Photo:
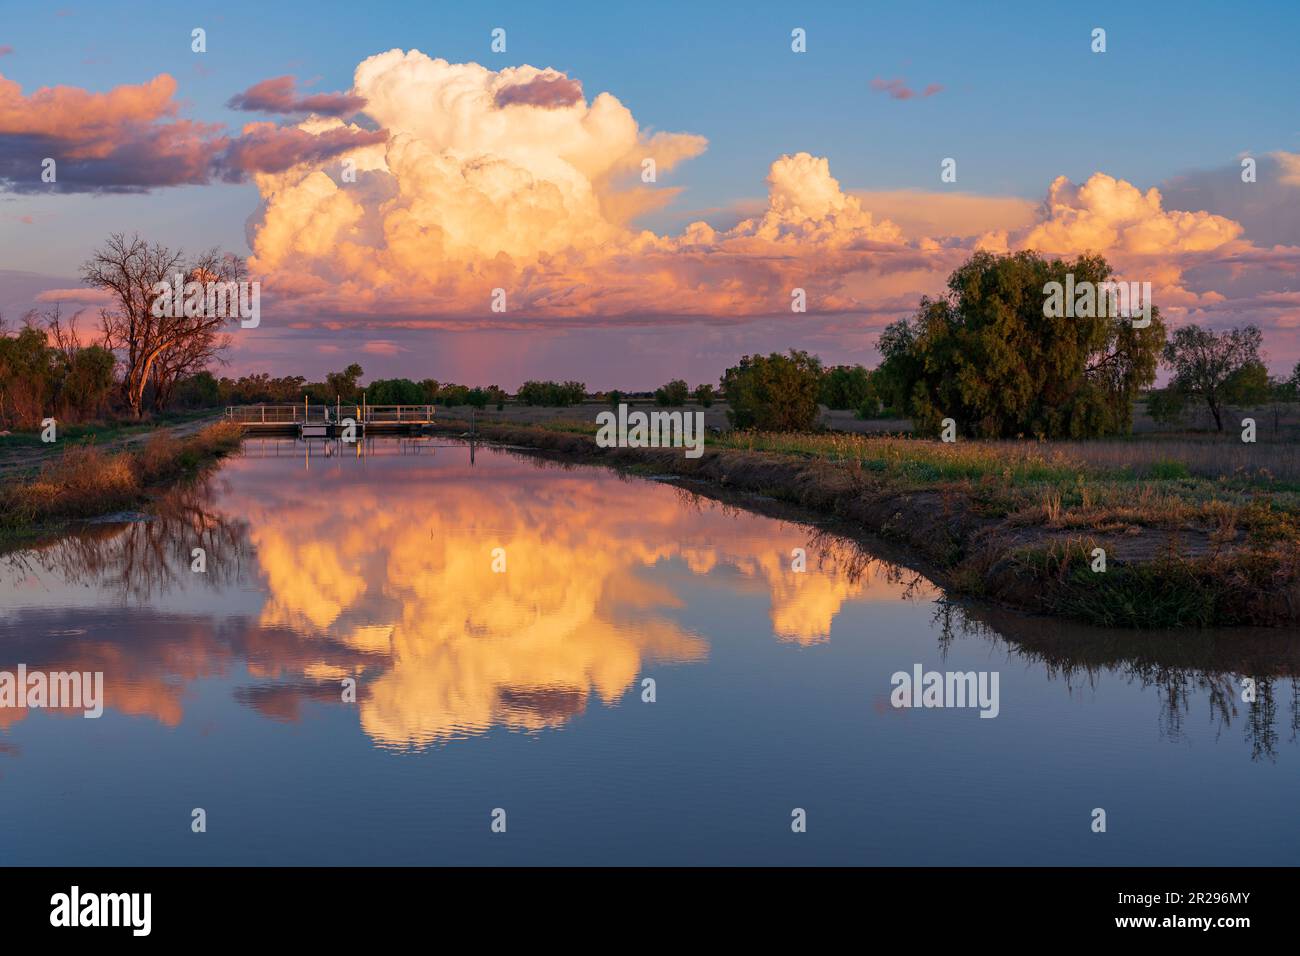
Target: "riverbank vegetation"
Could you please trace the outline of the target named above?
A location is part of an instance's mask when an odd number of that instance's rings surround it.
[[[48,460],[33,478],[7,482],[0,490],[0,547],[43,534],[55,532],[71,522],[141,506],[156,488],[198,474],[209,464],[239,447],[241,427],[225,422],[210,425],[187,437],[178,438],[167,431],[158,431],[136,447],[108,452],[92,443],[68,444],[60,454]]]

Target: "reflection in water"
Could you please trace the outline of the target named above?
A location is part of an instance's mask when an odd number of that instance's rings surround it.
[[[779,641],[806,647],[826,642],[843,607],[861,601],[934,600],[941,651],[960,633],[1000,644],[1072,688],[1112,674],[1160,694],[1163,735],[1178,740],[1194,700],[1204,699],[1219,732],[1240,718],[1253,758],[1276,758],[1281,734],[1294,744],[1298,730],[1297,652],[1281,637],[1253,631],[1194,634],[1115,634],[948,603],[928,580],[829,532],[761,517],[677,487],[493,452],[471,463],[461,450],[402,442],[359,447],[349,457],[288,443],[253,444],[213,480],[167,495],[150,521],[101,526],[5,557],[0,586],[6,607],[0,668],[104,670],[108,708],[178,726],[192,683],[243,668],[251,682],[235,690],[236,700],[270,720],[298,721],[306,701],[342,706],[342,680],[357,678],[359,725],[375,746],[404,750],[483,733],[496,726],[528,732],[564,726],[597,700],[613,707],[651,665],[705,661],[710,641],[683,621],[681,590],[700,577],[722,582],[731,593],[766,595],[771,633]],[[284,450],[301,459],[301,469],[263,460]],[[1241,676],[1257,679],[1257,700],[1242,702]],[[807,550],[807,573],[791,571],[793,548]],[[0,710],[0,728],[25,718],[27,711]],[[206,572],[191,571],[195,547],[207,553]],[[421,458],[392,468],[384,453]],[[495,548],[503,555],[505,571],[493,570]]]
[[[693,575],[727,573],[735,588],[769,593],[772,631],[780,639],[806,645],[826,640],[839,607],[866,594],[895,597],[904,590],[898,568],[874,560],[847,541],[787,525],[774,540],[772,522],[672,488],[571,470],[562,478],[500,455],[495,480],[484,481],[483,468],[409,472],[375,483],[364,471],[347,473],[323,488],[285,480],[284,471],[231,462],[218,495],[208,483],[169,495],[150,522],[104,526],[8,557],[6,584],[25,598],[15,610],[28,632],[43,628],[40,641],[6,640],[3,658],[48,668],[105,670],[109,705],[127,713],[149,713],[168,724],[179,722],[185,683],[241,661],[264,682],[238,692],[238,699],[271,718],[294,719],[303,700],[340,701],[340,679],[358,677],[361,728],[380,746],[417,747],[501,725],[526,731],[558,726],[585,710],[593,694],[609,706],[626,694],[647,664],[699,661],[708,656],[708,642],[675,619],[679,597],[641,572],[662,562],[677,562]],[[94,589],[94,626],[69,636],[56,627],[76,587]],[[216,593],[209,614],[186,613],[202,588]],[[799,545],[808,551],[808,573],[790,573],[790,551]],[[245,614],[230,614],[228,597],[255,594]],[[207,551],[207,573],[190,570],[194,547]],[[493,551],[504,551],[505,573],[493,572]]]
[[[1062,681],[1070,688],[1083,684],[1094,688],[1102,676],[1117,677],[1159,696],[1161,736],[1170,741],[1183,740],[1193,703],[1204,700],[1206,721],[1220,734],[1242,717],[1242,732],[1253,759],[1276,759],[1280,730],[1293,745],[1300,735],[1300,649],[1288,633],[1252,628],[1235,628],[1200,631],[1120,632],[1019,615],[993,608],[960,606],[940,600],[935,618],[942,648],[958,634],[985,638],[1025,660],[1040,663],[1049,679]],[[1243,698],[1246,678],[1253,680],[1254,700]],[[1279,699],[1288,702],[1285,711],[1279,710]]]

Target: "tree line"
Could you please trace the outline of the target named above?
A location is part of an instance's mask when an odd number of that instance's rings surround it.
[[[646,396],[663,407],[726,400],[730,422],[736,427],[803,431],[816,426],[820,406],[851,410],[861,417],[911,418],[916,432],[933,436],[950,417],[961,434],[975,438],[1089,438],[1130,432],[1135,401],[1145,393],[1149,413],[1158,422],[1176,423],[1198,404],[1223,432],[1227,407],[1296,401],[1300,395],[1300,363],[1286,380],[1268,376],[1260,330],[1255,326],[1219,331],[1184,325],[1169,335],[1157,307],[1145,325],[1116,315],[1049,317],[1044,310],[1045,287],[1068,277],[1101,286],[1113,273],[1101,256],[1048,260],[1031,251],[1002,255],[980,252],[952,273],[942,296],[923,297],[915,314],[885,327],[877,344],[883,360],[874,370],[859,365],[824,367],[817,357],[802,351],[746,356],[723,373],[717,387],[674,379]],[[58,307],[28,314],[11,330],[0,316],[0,427],[36,428],[47,415],[76,422],[119,412],[136,419],[151,410],[302,401],[384,404],[501,407],[511,398],[503,388],[398,378],[361,383],[363,369],[354,363],[317,381],[263,373],[219,378],[212,372],[228,342],[222,318],[154,309],[154,286],[179,274],[187,281],[238,281],[245,275],[243,261],[212,250],[192,260],[163,246],[115,234],[82,267],[83,281],[107,295],[97,336],[86,339]],[[590,396],[584,383],[529,380],[513,396],[518,404],[562,407],[581,403]],[[617,405],[634,394],[611,390],[591,396]],[[1170,372],[1167,387],[1151,389],[1161,366]]]
[[[1152,307],[1147,325],[1121,315],[1045,316],[1044,287],[1073,273],[1075,285],[1087,281],[1100,288],[1113,274],[1100,255],[1050,261],[1033,252],[996,255],[981,251],[951,274],[945,295],[923,298],[915,315],[887,326],[877,342],[883,361],[873,370],[850,365],[824,369],[816,357],[800,351],[745,357],[722,375],[722,391],[735,427],[802,431],[816,426],[819,403],[833,409],[853,409],[862,417],[885,416],[911,419],[918,434],[938,435],[944,419],[953,419],[959,433],[972,438],[1092,438],[1131,432],[1135,401],[1146,392],[1149,412],[1158,422],[1173,423],[1198,403],[1206,409],[1219,431],[1225,431],[1227,408],[1296,401],[1300,392],[1300,363],[1286,380],[1269,376],[1262,347],[1262,332],[1252,325],[1220,332],[1187,325],[1168,335],[1158,308]],[[1167,387],[1151,390],[1161,366],[1171,372]]]

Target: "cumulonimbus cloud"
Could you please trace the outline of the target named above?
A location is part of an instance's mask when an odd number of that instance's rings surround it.
[[[1165,209],[1160,194],[1098,172],[1078,186],[1062,176],[1052,183],[1037,215],[1024,201],[1000,200],[982,235],[971,227],[972,209],[988,213],[990,199],[934,193],[907,199],[927,208],[910,223],[948,220],[948,228],[925,234],[876,215],[832,176],[828,160],[805,153],[780,156],[769,167],[766,201],[726,229],[692,221],[677,235],[659,235],[632,225],[638,214],[670,200],[674,191],[637,175],[651,162],[659,175],[705,148],[704,138],[680,133],[646,134],[619,100],[604,92],[588,102],[577,82],[558,72],[526,66],[498,71],[395,50],[366,59],[355,71],[354,92],[368,101],[365,113],[389,138],[347,153],[359,175],[345,182],[337,169],[311,163],[256,178],[264,204],[250,227],[251,265],[303,311],[373,326],[537,326],[708,316],[719,322],[790,313],[792,291],[804,288],[809,313],[881,315],[880,302],[902,303],[941,289],[947,272],[976,249],[1029,249],[1064,256],[1097,251],[1163,292],[1166,314],[1219,304],[1226,297],[1212,290],[1189,291],[1186,270],[1232,259],[1238,269],[1260,251],[1243,239],[1241,225],[1221,215]],[[318,137],[329,127],[359,129],[335,120],[316,120],[306,126]],[[495,288],[506,292],[505,313],[490,310]]]
[[[658,178],[705,148],[700,135],[643,131],[624,105],[607,92],[586,100],[579,83],[556,71],[525,66],[494,71],[474,63],[454,64],[418,52],[394,50],[366,59],[356,70],[353,89],[368,102],[364,114],[389,134],[387,142],[348,152],[358,173],[356,183],[343,180],[340,170],[309,164],[275,175],[256,176],[265,203],[251,229],[252,268],[268,276],[275,290],[336,313],[390,316],[405,321],[510,323],[519,319],[602,320],[620,316],[769,315],[789,310],[793,288],[813,284],[811,309],[843,311],[858,301],[845,288],[843,275],[898,255],[916,262],[926,251],[907,242],[894,224],[876,219],[831,176],[827,160],[802,153],[778,158],[770,168],[765,210],[723,231],[697,221],[675,236],[656,235],[631,224],[637,215],[666,203],[676,193]],[[490,313],[493,289],[506,290],[506,313]],[[311,126],[318,136],[326,120]]]

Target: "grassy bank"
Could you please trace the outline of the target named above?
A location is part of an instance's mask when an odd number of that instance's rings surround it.
[[[1249,624],[1292,626],[1300,622],[1300,488],[1288,469],[1294,452],[1287,446],[1258,446],[1243,459],[1227,442],[1180,457],[1178,445],[1123,442],[1041,444],[1033,442],[935,442],[914,439],[835,434],[731,434],[710,438],[703,457],[691,460],[675,449],[600,449],[594,444],[594,426],[551,423],[544,427],[479,425],[484,437],[584,460],[669,473],[776,498],[853,521],[867,531],[905,544],[927,558],[950,590],[1024,609],[1112,626],[1152,628]],[[1093,571],[1095,548],[1105,550],[1105,571]]]
[[[141,505],[152,490],[198,473],[204,466],[238,447],[240,440],[240,427],[229,423],[217,423],[181,439],[166,431],[158,431],[136,447],[108,453],[92,444],[71,445],[56,457],[48,459],[34,478],[8,482],[0,490],[0,547],[9,546],[30,538],[59,531],[72,522],[92,518]]]

